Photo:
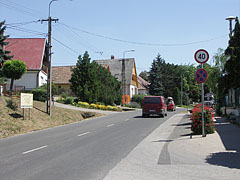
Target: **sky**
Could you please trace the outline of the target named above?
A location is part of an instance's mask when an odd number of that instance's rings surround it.
[[[210,56],[208,63],[213,65],[212,58],[217,52],[218,48],[226,49],[228,45],[229,35],[229,23],[225,18],[229,16],[240,16],[240,0],[117,0],[60,0],[52,2],[50,9],[50,14],[52,18],[60,19],[57,22],[52,24],[52,66],[58,66],[75,65],[79,55],[83,55],[87,50],[92,60],[110,59],[112,54],[116,58],[135,58],[136,66],[138,75],[143,70],[149,71],[152,63],[158,54],[168,63],[181,65],[198,64],[194,59],[194,53],[199,49],[203,49],[207,50]],[[10,38],[47,38],[48,24],[46,21],[40,21],[48,18],[49,14],[49,6],[50,0],[0,0],[0,21],[5,20],[7,27],[5,35],[10,35]],[[134,52],[125,52],[130,50],[134,50]]]

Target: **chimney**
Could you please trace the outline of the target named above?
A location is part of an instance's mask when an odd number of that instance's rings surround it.
[[[111,55],[111,60],[115,59],[114,55]]]

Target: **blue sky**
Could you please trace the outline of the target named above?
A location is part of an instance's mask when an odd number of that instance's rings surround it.
[[[112,54],[117,58],[122,58],[124,51],[134,49],[135,52],[126,53],[124,57],[134,57],[136,62],[137,70],[138,75],[141,71],[150,69],[153,59],[159,54],[164,58],[166,62],[176,64],[197,64],[193,57],[195,51],[201,48],[206,49],[210,55],[209,64],[218,48],[226,48],[228,44],[229,23],[224,19],[229,16],[240,16],[240,0],[134,0],[59,0],[51,4],[51,17],[60,19],[57,23],[53,23],[52,41],[53,51],[52,61],[53,65],[75,65],[78,57],[87,50],[93,60],[104,59],[109,59]],[[47,22],[33,22],[42,19],[48,18],[48,5],[51,0],[0,0],[0,21],[5,20],[9,25],[5,33],[9,35],[13,38],[29,38],[46,37],[48,31]],[[24,24],[24,22],[32,22],[28,24]]]

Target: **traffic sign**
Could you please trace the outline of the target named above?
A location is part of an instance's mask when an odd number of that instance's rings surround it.
[[[199,63],[202,64],[207,62],[209,58],[209,55],[207,51],[203,49],[200,49],[196,51],[194,55],[195,60]]]
[[[207,71],[204,69],[198,69],[196,73],[195,74],[195,79],[196,79],[198,83],[204,83],[207,79]]]

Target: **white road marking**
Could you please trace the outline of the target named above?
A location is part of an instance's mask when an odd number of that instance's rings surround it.
[[[42,146],[31,150],[26,151],[22,153],[23,155],[26,154],[39,150],[45,148],[49,146]]]
[[[91,132],[86,132],[78,135],[79,137],[82,136],[89,134]]]
[[[105,126],[107,127],[111,127],[115,125],[116,124],[111,124],[109,125]]]
[[[129,119],[125,119],[124,121],[127,122],[125,121],[129,121]]]

